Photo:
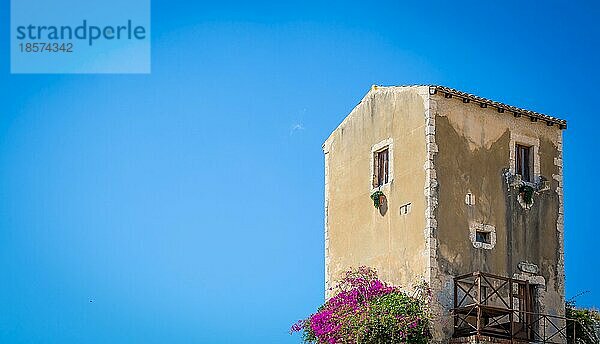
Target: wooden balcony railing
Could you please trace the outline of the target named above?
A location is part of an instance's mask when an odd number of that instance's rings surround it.
[[[527,281],[504,277],[482,272],[476,272],[469,274],[454,278],[454,337],[479,336],[487,336],[508,339],[512,341],[544,343],[567,343],[567,330],[569,322],[575,321],[565,317],[538,313],[534,311],[535,295],[531,286]],[[575,325],[570,327],[575,329]]]

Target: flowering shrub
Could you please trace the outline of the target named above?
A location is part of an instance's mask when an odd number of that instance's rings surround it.
[[[410,296],[403,292],[398,287],[389,286],[378,279],[376,271],[367,267],[361,267],[356,270],[347,271],[344,277],[335,288],[338,293],[320,307],[317,312],[306,319],[298,321],[291,328],[291,332],[302,332],[305,343],[327,344],[376,343],[411,343],[418,344],[427,343],[430,337],[429,330],[429,312],[427,307],[430,294],[425,285],[415,289],[414,295]]]

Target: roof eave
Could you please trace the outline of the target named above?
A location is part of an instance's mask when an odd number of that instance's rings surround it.
[[[444,86],[436,85],[431,85],[429,89],[431,94],[441,93],[447,98],[455,97],[460,98],[465,102],[474,102],[479,103],[481,107],[493,107],[497,109],[497,111],[501,113],[506,112],[511,112],[516,117],[520,117],[524,116],[529,118],[532,122],[543,121],[549,126],[557,125],[562,130],[567,128],[567,121],[565,120],[554,117],[544,114],[516,107],[481,97]]]

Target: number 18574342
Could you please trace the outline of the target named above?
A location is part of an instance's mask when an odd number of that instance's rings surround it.
[[[41,53],[45,52],[50,53],[73,53],[73,43],[39,43],[19,43],[19,51],[23,53]]]

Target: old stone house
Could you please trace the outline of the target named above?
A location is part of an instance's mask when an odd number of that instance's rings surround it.
[[[409,288],[423,279],[432,287],[435,300],[434,338],[440,342],[564,342],[564,282],[562,151],[562,130],[566,128],[566,121],[504,104],[442,86],[418,86],[386,87],[374,86],[323,144],[325,158],[325,249],[326,297],[330,297],[330,289],[344,270],[363,265],[374,267],[386,282]],[[372,194],[381,205],[375,208]]]

